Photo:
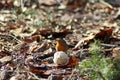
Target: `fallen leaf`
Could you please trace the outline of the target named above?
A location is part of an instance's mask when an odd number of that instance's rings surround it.
[[[10,56],[6,56],[0,59],[1,64],[2,63],[5,63],[11,61],[12,59],[12,57]]]
[[[66,29],[64,29],[58,32],[54,32],[52,29],[48,28],[44,29],[41,30],[39,29],[32,35],[41,35],[47,39],[52,39],[59,38],[63,38],[68,34],[72,34],[72,32],[70,30]],[[51,37],[50,38],[50,36],[51,36]]]
[[[80,40],[75,46],[73,49],[74,50],[78,49],[78,47],[83,46],[88,46],[90,42],[91,43],[94,39],[100,40],[102,40],[100,41],[105,43],[106,42],[107,43],[112,35],[113,30],[110,28],[111,29],[99,30],[101,31],[97,33],[93,36],[94,35],[90,36],[89,36]]]
[[[29,69],[32,73],[39,74],[45,72],[43,70],[35,69]]]
[[[11,30],[10,29],[10,33],[14,34],[16,36],[22,37],[22,38],[31,36],[33,34],[36,32],[36,28],[35,30],[34,28],[25,26],[26,27],[21,27]]]
[[[0,3],[1,7],[0,5],[0,9],[5,8],[11,8],[13,5],[14,0],[1,0]]]
[[[73,33],[69,30],[67,29],[65,29],[60,32],[53,32],[52,35],[53,38],[64,38],[66,35],[71,34]]]
[[[30,38],[25,37],[23,40],[25,43],[32,43],[34,41]]]
[[[29,37],[25,37],[24,40],[23,38],[24,42],[29,43],[36,41],[39,42],[44,38],[40,35],[33,35]]]
[[[16,25],[12,23],[10,25],[9,23],[9,28],[12,29],[16,29]]]
[[[98,39],[102,41],[103,42],[107,42],[111,36],[113,31],[112,29],[108,29],[104,30],[100,30],[100,32],[95,35],[93,39]]]
[[[48,49],[49,47],[49,45],[47,41],[44,41],[41,45],[36,47],[33,51],[34,52],[42,52]]]
[[[67,4],[67,8],[73,10],[78,9],[76,8],[81,8],[85,6],[85,0],[69,0]]]
[[[77,65],[78,65],[79,60],[75,57],[77,56],[72,55],[74,56],[70,56],[69,62],[67,66],[73,67]]]
[[[31,39],[34,41],[40,42],[41,41],[43,37],[40,35],[33,35],[35,36],[31,36]]]
[[[30,65],[32,64],[28,65],[29,66],[29,70],[34,73],[38,73],[39,74],[44,72],[48,70],[49,69],[50,69],[52,68],[46,65],[47,64],[43,64],[37,65],[39,64],[35,65],[35,64]]]
[[[45,37],[46,38],[51,35],[53,31],[51,30],[53,29],[47,28],[44,29],[40,30],[42,29],[37,29],[35,33],[32,35],[41,35]]]
[[[38,1],[40,4],[49,5],[47,6],[54,5],[57,3],[56,0],[46,0],[48,1],[44,0],[40,0]]]

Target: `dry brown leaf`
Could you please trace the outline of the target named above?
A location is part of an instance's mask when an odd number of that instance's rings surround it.
[[[67,4],[67,6],[68,8],[73,10],[78,8],[86,6],[85,5],[85,0],[69,0]]]
[[[48,38],[50,37],[48,36],[53,36],[51,37],[50,38],[62,38],[66,36],[68,34],[70,34],[73,33],[69,30],[68,29],[64,29],[58,32],[54,32],[51,28],[47,28],[45,29],[41,29],[43,30],[38,29],[33,35],[41,35],[46,38]]]
[[[93,39],[101,40],[101,42],[108,42],[110,38],[112,35],[113,30],[110,28],[111,29],[99,30],[101,31],[96,34],[97,35],[92,36],[94,35],[90,36],[89,36],[80,40],[76,45],[73,50],[75,50],[79,47],[84,45],[89,46],[87,45],[93,41]]]
[[[10,25],[9,23],[9,28],[12,29],[16,29],[17,28],[16,25],[11,23]]]
[[[29,70],[34,73],[41,74],[41,75],[46,71],[51,69],[52,67],[46,65],[48,64],[39,64],[41,65],[37,64],[33,64],[31,65],[31,64],[27,66],[29,66]]]
[[[64,38],[66,35],[71,34],[73,33],[68,29],[63,29],[62,31],[58,32],[53,32],[52,35],[53,38]]]
[[[29,68],[30,72],[34,73],[39,74],[44,72],[44,70],[34,69],[30,69]]]
[[[43,37],[40,35],[35,35],[30,37],[33,39],[31,40],[39,42],[41,41]]]
[[[74,56],[70,56],[69,62],[67,66],[73,67],[77,65],[78,65],[79,60],[75,57],[77,56],[72,55]]]
[[[111,29],[108,29],[104,30],[100,30],[100,32],[95,35],[94,38],[94,39],[98,39],[102,41],[103,42],[110,40],[109,39],[112,35],[113,30]]]
[[[35,33],[32,35],[41,35],[45,37],[46,38],[51,35],[53,31],[51,30],[53,29],[47,28],[44,29],[40,30],[42,29],[37,29]]]
[[[30,38],[25,37],[23,40],[25,43],[32,43],[34,41]]]
[[[42,52],[48,49],[49,47],[49,45],[47,41],[44,41],[41,45],[36,47],[33,52]]]
[[[14,0],[1,0],[0,3],[1,7],[0,5],[0,9],[5,8],[11,8],[13,5]]]
[[[25,43],[30,43],[35,41],[39,42],[44,38],[40,35],[32,35],[34,36],[26,37],[23,39]]]

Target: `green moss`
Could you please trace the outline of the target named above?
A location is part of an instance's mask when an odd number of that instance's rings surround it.
[[[90,44],[90,49],[89,53],[91,54],[91,57],[88,59],[82,61],[80,65],[80,74],[84,75],[88,75],[89,79],[92,80],[118,80],[118,78],[120,75],[120,61],[116,59],[106,58],[102,52],[101,50],[100,41],[96,40],[95,39],[94,43]]]

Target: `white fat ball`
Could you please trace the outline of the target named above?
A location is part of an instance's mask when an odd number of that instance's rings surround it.
[[[53,60],[55,64],[60,65],[67,65],[69,61],[69,57],[68,56],[65,52],[61,51],[59,51],[54,54],[54,59]]]

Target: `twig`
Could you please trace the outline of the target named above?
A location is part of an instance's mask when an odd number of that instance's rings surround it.
[[[99,0],[100,2],[101,3],[106,6],[112,9],[113,9],[112,5],[111,5],[103,0]]]
[[[101,46],[112,47],[117,47],[117,45],[108,44],[102,43],[101,42]]]
[[[69,55],[73,55],[78,56],[84,52],[89,52],[89,49],[79,49],[81,50],[74,51]],[[102,49],[101,51],[105,52],[104,51],[106,52],[107,51],[112,51],[113,49],[114,48],[110,48],[108,49]],[[113,46],[111,45],[106,45],[109,46]]]
[[[74,51],[69,55],[76,55],[76,56],[80,54],[78,53],[86,52],[90,50],[88,49],[79,49],[81,50]]]

